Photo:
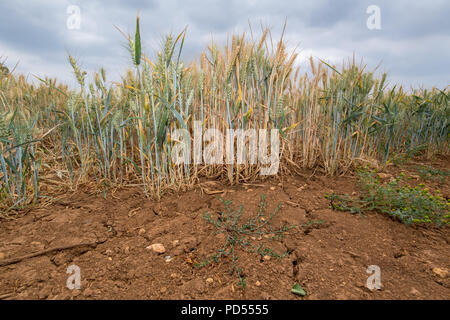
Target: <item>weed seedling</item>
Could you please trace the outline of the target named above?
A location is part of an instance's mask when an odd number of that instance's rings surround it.
[[[272,227],[272,220],[281,208],[280,203],[271,214],[267,216],[265,214],[267,208],[265,195],[262,195],[257,214],[244,222],[241,222],[243,208],[242,204],[236,211],[231,207],[232,201],[219,198],[224,205],[224,210],[221,211],[219,217],[215,219],[207,212],[203,214],[203,218],[217,229],[215,234],[222,233],[226,235],[226,241],[223,247],[218,250],[216,254],[207,258],[194,266],[200,268],[214,262],[217,263],[223,257],[231,256],[232,263],[231,274],[236,274],[239,278],[239,285],[245,289],[245,275],[238,263],[239,258],[238,253],[238,249],[256,253],[262,258],[266,256],[277,258],[284,258],[288,253],[286,252],[279,254],[269,247],[265,247],[264,240],[271,241],[281,240],[293,226],[285,225],[279,228]]]

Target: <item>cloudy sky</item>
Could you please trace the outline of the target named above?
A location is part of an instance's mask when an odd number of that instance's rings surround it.
[[[19,61],[17,71],[29,75],[54,77],[69,84],[74,82],[70,67],[67,61],[67,52],[75,56],[85,70],[90,71],[105,67],[109,79],[116,81],[131,64],[128,52],[124,49],[125,40],[115,26],[127,33],[133,33],[137,11],[141,17],[141,33],[144,49],[148,56],[157,51],[164,35],[168,33],[178,33],[188,26],[183,55],[185,62],[193,61],[212,39],[220,45],[224,45],[231,34],[245,32],[249,34],[249,22],[255,35],[261,25],[270,27],[275,42],[280,36],[286,18],[287,24],[285,37],[290,48],[298,47],[300,55],[297,62],[307,72],[309,55],[339,65],[354,55],[371,69],[380,65],[378,70],[388,72],[391,84],[399,83],[407,87],[447,87],[450,77],[450,0],[418,0],[412,1],[358,0],[230,0],[226,1],[168,0],[89,1],[73,0],[0,0],[0,56],[10,69]],[[381,29],[368,29],[367,22],[374,12],[367,13],[367,8],[372,5],[379,6]],[[77,6],[80,10],[80,29],[71,29],[71,12],[67,11],[70,6]]]

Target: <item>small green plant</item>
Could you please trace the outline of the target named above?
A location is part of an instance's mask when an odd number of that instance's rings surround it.
[[[416,166],[417,170],[421,179],[425,180],[429,180],[436,181],[440,183],[444,183],[446,180],[449,175],[450,177],[450,170],[445,170],[436,169],[430,166]]]
[[[302,296],[306,296],[306,291],[297,283],[296,282],[291,290],[291,293]]]
[[[361,208],[360,208],[358,199],[355,199],[348,195],[342,195],[333,193],[331,194],[326,194],[325,197],[326,198],[330,200],[330,207],[335,210],[342,211],[347,211],[353,214],[356,213],[361,213]]]
[[[450,214],[449,216],[450,203],[439,194],[435,195],[431,194],[424,184],[413,187],[405,183],[404,174],[386,183],[381,183],[380,181],[372,171],[364,170],[359,171],[359,186],[361,190],[361,198],[356,198],[346,195],[331,194],[325,196],[330,200],[332,209],[343,211],[348,211],[356,213],[373,210],[379,212],[388,214],[398,219],[407,225],[416,224],[426,224],[433,223],[439,226],[445,225],[450,223]]]
[[[271,214],[266,217],[265,212],[267,207],[265,195],[262,195],[258,210],[257,215],[249,218],[246,222],[242,223],[241,220],[243,209],[242,204],[236,211],[231,207],[232,201],[219,198],[224,205],[224,210],[221,211],[219,217],[215,219],[207,212],[203,214],[203,218],[209,223],[211,223],[216,229],[215,235],[222,233],[226,235],[226,241],[223,247],[218,250],[216,254],[195,265],[196,267],[200,268],[214,262],[218,262],[223,257],[231,256],[232,264],[231,274],[236,274],[239,278],[239,285],[244,289],[246,284],[245,275],[242,269],[238,264],[238,250],[241,249],[250,252],[257,253],[262,258],[266,256],[281,258],[285,257],[288,253],[286,252],[279,254],[269,247],[265,246],[264,241],[275,241],[284,237],[287,231],[295,226],[284,225],[279,228],[272,227],[272,220],[279,211],[281,204],[279,204]]]

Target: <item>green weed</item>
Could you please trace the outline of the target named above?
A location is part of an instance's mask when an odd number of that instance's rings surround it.
[[[373,171],[366,170],[359,171],[359,184],[361,196],[358,198],[347,195],[330,194],[325,196],[330,200],[331,206],[334,210],[347,211],[354,213],[360,213],[366,211],[374,211],[390,215],[398,219],[407,225],[416,224],[434,224],[438,226],[446,225],[450,223],[450,214],[449,216],[450,203],[439,194],[434,195],[422,184],[415,187],[409,186],[402,175],[385,183],[381,183]]]
[[[436,169],[430,166],[417,166],[416,168],[422,180],[429,180],[436,181],[440,183],[442,183],[446,181],[447,177],[449,177],[450,175],[450,170],[446,170]]]
[[[215,234],[223,233],[226,237],[226,241],[223,247],[218,250],[217,253],[207,258],[195,266],[200,268],[214,262],[217,263],[221,258],[230,256],[232,261],[231,274],[236,274],[239,278],[239,283],[241,287],[245,288],[245,275],[238,263],[238,251],[243,250],[250,252],[257,253],[262,260],[266,256],[277,258],[284,258],[288,253],[277,253],[263,243],[278,240],[284,237],[287,231],[295,226],[285,225],[279,228],[272,227],[272,220],[279,211],[281,205],[280,203],[270,215],[265,215],[266,207],[266,196],[262,195],[257,214],[253,217],[248,218],[246,222],[241,222],[243,207],[242,205],[236,210],[231,207],[232,201],[228,200],[220,199],[224,205],[224,208],[217,219],[213,218],[210,213],[204,213],[203,218],[217,229]]]

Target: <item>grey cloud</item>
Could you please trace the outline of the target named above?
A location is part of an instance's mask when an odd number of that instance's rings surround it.
[[[88,71],[104,66],[116,80],[122,71],[130,66],[129,54],[124,47],[126,41],[113,25],[131,34],[134,30],[137,11],[141,15],[141,31],[145,52],[151,57],[159,47],[162,37],[169,32],[174,34],[189,26],[182,58],[189,61],[196,58],[201,50],[205,49],[211,38],[223,45],[228,35],[234,32],[249,31],[248,24],[250,20],[254,33],[261,23],[271,27],[274,40],[279,38],[285,18],[287,18],[286,38],[291,46],[299,45],[304,51],[319,54],[321,58],[337,63],[350,57],[354,53],[368,64],[369,69],[374,68],[381,62],[381,69],[390,72],[391,78],[404,84],[420,84],[444,87],[448,84],[450,65],[448,58],[450,51],[450,3],[446,0],[422,1],[405,1],[372,0],[354,1],[347,0],[287,1],[260,0],[202,1],[197,0],[183,1],[170,0],[94,1],[68,0],[64,1],[38,0],[34,1],[1,0],[0,5],[1,18],[0,23],[0,56],[10,53],[15,55],[7,57],[10,62],[22,60],[20,72],[45,74],[46,70],[52,70],[50,75],[65,81],[72,78],[66,59],[66,50],[78,57]],[[65,26],[67,16],[66,7],[71,4],[81,6],[82,26],[80,31],[68,30]],[[381,8],[381,30],[368,30],[366,26],[367,15],[366,8],[373,3]]]
[[[0,20],[0,28],[2,32],[0,39],[3,43],[24,51],[29,52],[35,51],[47,54],[58,54],[61,49],[61,34],[51,27],[55,22],[60,21],[65,24],[65,11],[60,14],[55,11],[49,11],[44,7],[35,6],[31,12],[30,6],[19,2],[15,4],[7,2],[0,2],[0,12],[2,12],[2,17]]]

